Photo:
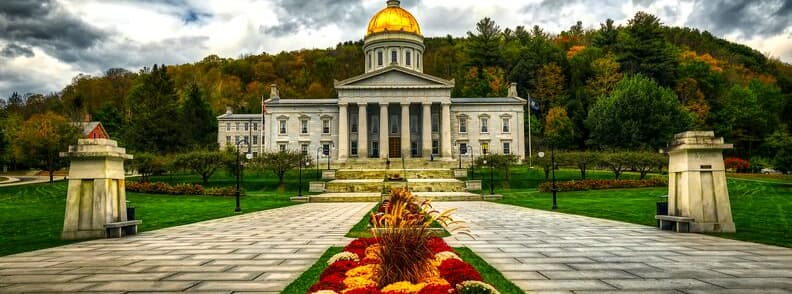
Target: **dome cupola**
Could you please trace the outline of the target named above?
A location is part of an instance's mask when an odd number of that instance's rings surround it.
[[[378,12],[371,18],[364,37],[365,71],[369,72],[389,66],[399,66],[417,71],[422,72],[422,57],[424,49],[423,37],[419,24],[412,14],[400,6],[400,0],[389,0],[386,7]]]

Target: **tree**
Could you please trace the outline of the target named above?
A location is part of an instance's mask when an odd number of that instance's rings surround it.
[[[303,165],[306,160],[311,160],[307,156],[303,156],[299,151],[285,150],[287,151],[271,152],[266,152],[253,159],[252,165],[257,169],[264,170],[270,170],[279,178],[279,185],[283,185],[284,176],[288,171],[299,167],[301,157],[303,160]]]
[[[668,159],[663,154],[654,152],[642,151],[644,152],[634,152],[624,153],[630,163],[632,169],[638,171],[640,174],[640,178],[641,180],[645,178],[646,174],[656,167],[661,167],[667,165]]]
[[[172,166],[170,158],[146,152],[141,152],[134,154],[134,158],[129,163],[129,167],[139,173],[142,181],[147,182],[152,175],[162,174]]]
[[[663,29],[658,18],[650,14],[643,12],[638,12],[632,19],[628,21],[628,25],[624,30],[625,34],[619,34],[617,58],[622,67],[623,72],[632,75],[639,73],[656,80],[660,85],[667,86],[671,85],[675,78],[675,74],[678,62],[674,47],[663,37]]]
[[[49,172],[50,182],[53,182],[53,174],[55,170],[65,166],[65,160],[60,158],[59,153],[67,151],[70,144],[75,144],[80,135],[79,129],[72,124],[69,120],[62,116],[51,112],[33,115],[31,118],[24,122],[14,136],[15,152],[18,158],[21,158],[33,165],[38,166]]]
[[[585,180],[586,178],[588,166],[589,167],[600,162],[600,154],[595,152],[583,151],[579,151],[577,152],[569,152],[565,153],[560,156],[566,164],[571,165],[577,166],[580,172],[581,180]]]
[[[196,150],[190,152],[176,155],[174,165],[190,169],[201,176],[203,184],[208,184],[209,179],[217,169],[225,165],[225,163],[231,160],[224,152],[218,151],[210,151]]]
[[[159,152],[172,152],[184,147],[183,135],[185,127],[179,118],[178,100],[173,82],[166,71],[165,66],[159,67],[155,65],[149,73],[145,69],[141,74],[136,85],[131,89],[127,98],[129,102],[132,115],[130,116],[124,132],[124,141],[129,149],[136,151]]]
[[[488,155],[483,156],[479,156],[475,161],[476,166],[484,167],[492,165],[494,168],[503,170],[506,176],[506,180],[510,180],[510,167],[516,164],[520,160],[517,156],[513,154],[497,154],[493,153]],[[488,160],[487,164],[484,164],[484,160]]]
[[[602,155],[600,158],[600,164],[605,166],[613,172],[615,179],[619,179],[621,175],[626,168],[631,167],[631,159],[629,153],[625,152],[612,152]]]
[[[597,97],[609,95],[616,85],[622,78],[622,74],[618,71],[620,66],[613,55],[610,54],[595,60],[591,63],[591,68],[593,72],[593,77],[588,80],[586,86],[590,96]]]
[[[618,83],[616,88],[609,96],[601,97],[590,110],[586,123],[591,133],[590,143],[601,147],[635,149],[639,147],[654,150],[660,147],[664,147],[674,134],[684,130],[690,125],[691,116],[680,104],[672,90],[658,86],[656,82],[641,75],[624,78]]]
[[[787,131],[782,129],[777,130],[767,138],[765,144],[769,150],[773,155],[772,163],[774,168],[784,173],[789,173],[792,169],[792,137]]]
[[[614,27],[614,21],[611,19],[607,19],[605,24],[600,24],[600,29],[595,35],[592,41],[593,45],[608,51],[612,51],[614,46],[617,44],[617,40],[619,32],[617,27]]]
[[[206,147],[216,145],[218,126],[217,120],[209,104],[204,97],[203,93],[197,84],[191,84],[188,88],[181,111],[182,120],[185,126],[192,126],[184,129],[185,137],[185,145],[195,147]]]
[[[544,137],[551,146],[563,149],[569,146],[574,138],[574,127],[572,122],[568,116],[566,110],[561,107],[553,107],[548,113],[545,120]]]
[[[500,46],[501,32],[500,28],[490,17],[485,17],[476,24],[476,34],[469,31],[467,32],[468,40],[468,48],[467,52],[469,56],[469,65],[481,69],[492,66],[499,66],[501,62]]]
[[[548,107],[556,106],[560,106],[563,99],[566,95],[566,92],[564,88],[565,79],[561,68],[556,63],[552,62],[542,66],[538,71],[536,79],[536,87],[534,91],[533,96],[537,98],[538,101]]]
[[[123,114],[119,108],[110,103],[106,103],[95,112],[93,116],[93,120],[99,121],[108,133],[111,138],[120,138],[123,127]]]

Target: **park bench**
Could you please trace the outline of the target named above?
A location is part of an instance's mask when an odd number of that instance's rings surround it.
[[[132,235],[137,234],[137,226],[143,222],[140,220],[127,220],[129,221],[124,221],[108,223],[103,226],[106,230],[106,238],[119,238],[126,235]]]
[[[662,230],[672,230],[678,232],[684,232],[686,233],[690,231],[690,223],[694,221],[694,219],[689,217],[676,216],[664,215],[656,215],[655,218],[657,221],[657,227]]]

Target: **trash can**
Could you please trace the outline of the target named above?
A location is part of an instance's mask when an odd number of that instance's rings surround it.
[[[127,214],[127,220],[135,220],[135,209],[134,207],[130,205],[130,201],[125,201],[127,202],[127,206],[126,210]]]
[[[656,215],[668,215],[668,202],[656,202]]]

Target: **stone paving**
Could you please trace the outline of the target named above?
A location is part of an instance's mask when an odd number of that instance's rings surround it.
[[[263,211],[148,232],[125,238],[88,241],[59,247],[0,257],[0,293],[31,292],[103,292],[112,293],[135,292],[175,292],[188,291],[220,293],[241,292],[254,292],[277,293],[313,264],[328,247],[345,245],[351,240],[343,236],[375,203],[312,203]]]
[[[466,246],[470,248],[525,291],[558,293],[792,293],[792,249],[731,240],[699,234],[674,233],[656,230],[652,227],[487,202],[434,202],[435,208],[458,208],[455,219],[466,221],[475,240],[459,233],[445,239],[453,246]]]

